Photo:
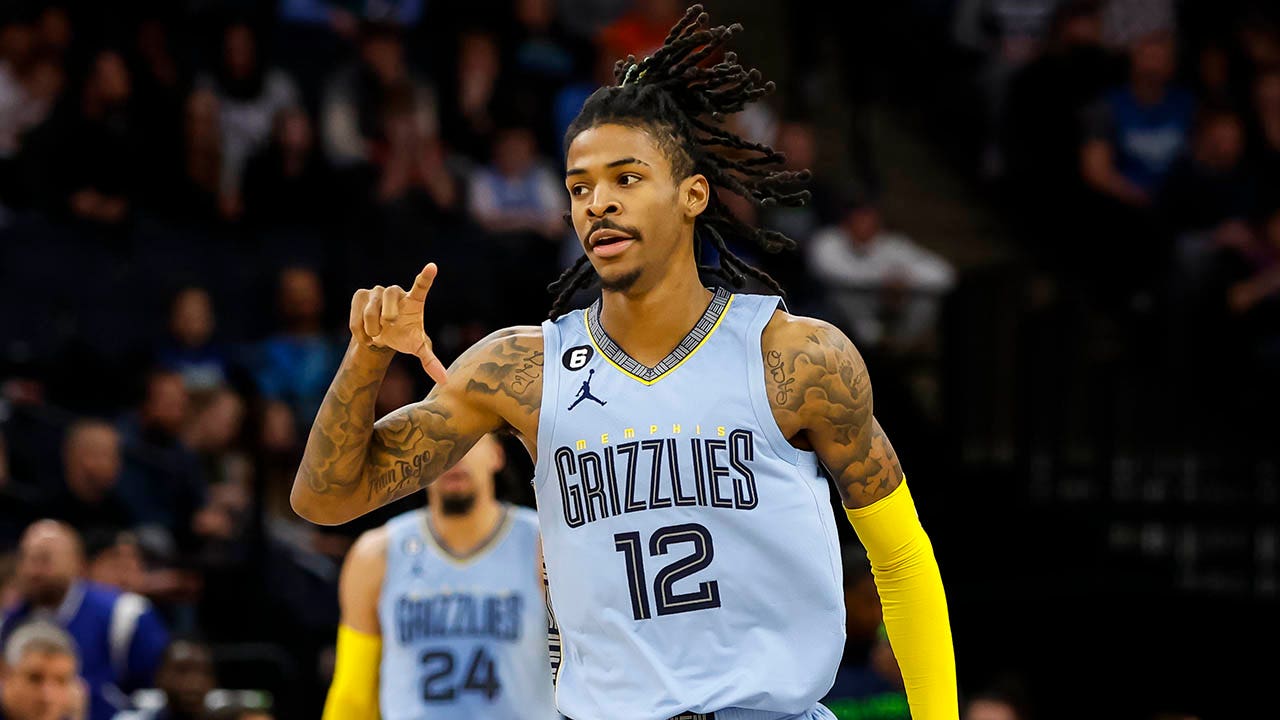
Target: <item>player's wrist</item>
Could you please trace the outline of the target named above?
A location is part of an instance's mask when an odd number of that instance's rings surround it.
[[[347,362],[356,367],[363,369],[381,371],[386,369],[390,364],[396,353],[394,349],[387,347],[374,345],[353,337],[349,343],[346,355]]]

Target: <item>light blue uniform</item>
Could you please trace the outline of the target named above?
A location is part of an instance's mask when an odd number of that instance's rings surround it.
[[[547,643],[548,622],[537,558],[538,530],[536,515],[530,510],[504,504],[504,517],[491,538],[467,558],[455,558],[433,537],[425,511],[414,511],[397,516],[388,523],[387,566],[377,610],[383,635],[380,674],[380,703],[382,720],[414,720],[472,718],[499,720],[546,720],[559,717],[554,711]]]
[[[556,688],[558,709],[572,720],[661,720],[683,713],[715,713],[716,720],[832,717],[817,703],[833,682],[844,644],[844,612],[839,545],[826,481],[819,473],[815,454],[794,449],[774,421],[766,388],[760,334],[780,302],[777,298],[719,291],[690,335],[654,369],[627,357],[605,334],[598,321],[598,305],[543,324],[545,364],[535,483],[551,600],[562,643]]]

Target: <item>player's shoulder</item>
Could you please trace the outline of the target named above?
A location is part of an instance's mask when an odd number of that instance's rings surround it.
[[[531,508],[519,505],[512,504],[508,504],[507,509],[512,522],[517,525],[526,529],[531,528],[536,532],[538,528],[538,517],[536,511]]]
[[[481,370],[501,369],[525,363],[535,358],[539,366],[543,350],[543,335],[542,328],[538,326],[511,326],[493,332],[476,342],[463,353],[455,363],[455,369],[471,374]]]
[[[384,562],[390,537],[389,523],[364,532],[357,538],[348,553],[346,563],[355,563]]]
[[[761,340],[763,349],[766,353],[773,351],[781,353],[796,352],[818,349],[843,351],[856,353],[856,348],[844,332],[830,322],[812,317],[792,314],[778,307],[763,330]]]
[[[482,351],[495,352],[527,351],[532,350],[541,351],[543,343],[543,328],[538,325],[520,325],[506,327],[492,332],[477,342],[471,347]]]

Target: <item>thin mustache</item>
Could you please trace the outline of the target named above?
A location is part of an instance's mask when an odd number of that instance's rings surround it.
[[[612,229],[626,233],[632,238],[637,240],[641,239],[638,229],[621,225],[614,222],[605,217],[593,223],[588,232],[587,238],[597,231],[604,229]]]

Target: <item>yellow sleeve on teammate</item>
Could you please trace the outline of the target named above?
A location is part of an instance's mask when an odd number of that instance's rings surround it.
[[[379,716],[379,671],[381,647],[381,640],[379,636],[358,631],[346,625],[339,625],[334,676],[325,703],[322,720],[377,720]]]
[[[905,480],[887,496],[866,507],[845,510],[868,555],[883,609],[884,622],[894,654],[900,667],[913,720],[956,720],[959,714],[955,662],[944,588],[931,543],[921,525]]]

